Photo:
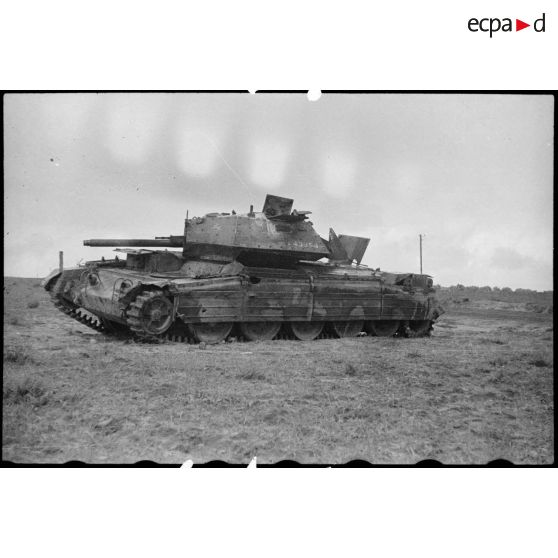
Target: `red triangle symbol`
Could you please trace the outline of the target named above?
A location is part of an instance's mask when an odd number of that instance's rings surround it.
[[[530,26],[530,24],[528,24],[518,19],[516,19],[516,31],[519,31],[526,28]]]

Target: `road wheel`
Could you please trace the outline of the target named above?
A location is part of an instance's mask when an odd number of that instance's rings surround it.
[[[159,337],[169,329],[174,320],[173,303],[159,291],[143,291],[131,304],[127,312],[127,319],[130,329],[139,336],[144,338],[155,337]]]
[[[205,322],[207,323],[189,324],[189,327],[195,339],[199,342],[204,342],[208,344],[215,344],[225,340],[232,330],[233,324],[232,322]]]
[[[281,327],[281,322],[244,322],[240,324],[240,332],[250,341],[259,341],[272,340],[278,333]]]
[[[350,321],[340,321],[332,322],[332,328],[334,332],[337,336],[341,338],[346,337],[355,337],[363,331],[364,324],[364,320],[354,320]]]
[[[296,338],[303,341],[307,341],[315,339],[319,336],[323,329],[324,322],[291,322],[288,324],[291,332]]]
[[[373,320],[373,321],[368,322],[367,332],[380,337],[390,337],[394,335],[398,330],[400,326],[400,320]]]

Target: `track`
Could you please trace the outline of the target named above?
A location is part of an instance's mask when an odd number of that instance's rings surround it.
[[[62,292],[64,285],[59,279],[50,292],[50,296],[53,304],[57,309],[67,316],[92,329],[100,333],[109,335],[122,333],[122,329],[115,327],[116,325],[100,318],[94,314],[70,302],[62,296]]]
[[[159,343],[167,341],[190,344],[200,344],[183,324],[173,324],[169,330],[159,335],[155,335],[147,332],[142,327],[138,312],[140,300],[136,306],[132,303],[128,316],[128,327],[105,320],[63,298],[61,291],[63,286],[57,283],[50,293],[51,299],[56,308],[67,316],[100,333],[131,338],[147,343]],[[425,331],[417,332],[413,331],[408,327],[402,327],[394,336],[399,337],[427,337],[431,335],[433,328],[431,321],[429,326]],[[231,342],[250,342],[239,331],[236,324],[231,333],[220,343]],[[284,325],[272,340],[296,340],[296,338]],[[329,339],[339,338],[329,327],[325,327],[316,340]],[[357,336],[366,336],[366,333],[362,332]]]
[[[51,294],[51,296],[54,306],[64,314],[81,323],[101,333],[105,333],[110,334],[111,332],[98,317],[90,313],[86,314],[83,309],[73,305],[63,299],[58,298]]]
[[[108,335],[123,335],[129,338],[133,338],[141,342],[150,343],[172,342],[198,345],[200,343],[192,336],[184,331],[173,326],[170,331],[158,336],[146,334],[146,332],[129,329],[116,330],[99,318],[79,307],[73,307],[66,301],[58,299],[53,297],[53,302],[56,308],[67,316],[96,331]],[[249,342],[244,336],[235,331],[236,327],[231,334],[222,342]],[[278,334],[272,340],[296,340],[295,336],[282,327]],[[425,334],[417,335],[412,331],[396,333],[396,337],[421,337],[430,336],[432,328]],[[338,338],[335,334],[325,329],[315,340],[334,339]],[[363,332],[358,336],[366,336],[367,334]]]

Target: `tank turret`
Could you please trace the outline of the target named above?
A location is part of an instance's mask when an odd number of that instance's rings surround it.
[[[354,260],[360,262],[370,239],[342,235],[338,236],[330,230],[330,241],[322,239],[308,220],[309,211],[292,210],[293,199],[271,195],[267,195],[262,211],[256,214],[251,207],[247,214],[209,213],[204,216],[186,219],[183,235],[174,235],[152,239],[92,239],[84,241],[84,245],[98,247],[129,247],[182,248],[183,257],[224,262],[237,261],[245,265],[270,266],[288,266],[301,260],[312,261],[327,258],[337,262],[350,263]]]

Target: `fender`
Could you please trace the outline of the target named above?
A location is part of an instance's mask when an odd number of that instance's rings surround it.
[[[56,280],[61,274],[62,272],[57,269],[52,271],[40,282],[41,286],[46,289],[44,290],[50,291],[53,285]]]

